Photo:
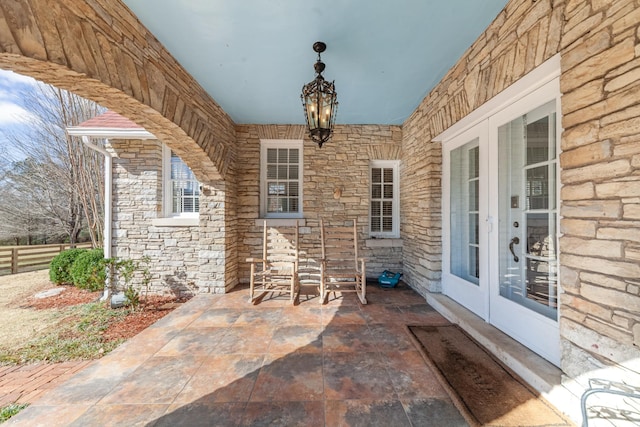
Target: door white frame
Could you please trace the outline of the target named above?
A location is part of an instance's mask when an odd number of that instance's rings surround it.
[[[500,296],[499,263],[499,234],[497,230],[489,236],[489,258],[495,261],[490,263],[490,315],[489,322],[556,365],[560,365],[560,344],[558,320],[553,320],[520,305],[506,298]],[[560,95],[559,78],[556,78],[514,103],[507,109],[497,113],[488,119],[489,138],[492,142],[489,146],[489,159],[498,159],[498,128],[516,118],[521,116],[542,105],[554,100],[556,101],[556,123],[560,124]],[[498,192],[498,167],[491,167],[489,171],[489,184],[490,192]],[[489,205],[489,215],[494,218],[499,218],[498,205],[497,200]],[[560,126],[556,124],[556,156],[559,156],[560,137],[561,135]],[[559,194],[559,179],[556,179],[556,199]],[[558,277],[558,293],[561,284]],[[559,216],[555,223],[559,224]],[[561,176],[558,171],[557,177]]]
[[[451,251],[450,236],[443,232],[442,244],[443,248],[443,258],[442,273],[443,293],[456,301],[486,321],[489,321],[489,308],[488,255],[488,251],[480,249],[479,263],[480,273],[479,284],[473,284],[451,273]],[[457,148],[463,146],[477,138],[479,149],[479,195],[487,194],[488,186],[488,159],[487,155],[488,133],[488,122],[484,121],[460,134],[446,143],[447,149],[443,151],[443,196],[442,200],[443,210],[443,230],[451,230],[451,201],[450,197],[451,191],[450,187],[451,181],[451,152]],[[479,244],[480,248],[486,247],[488,243],[487,238],[490,225],[488,218],[488,197],[479,197]]]
[[[498,217],[497,197],[491,197],[491,192],[498,192],[498,171],[492,162],[497,162],[498,157],[497,130],[499,126],[552,100],[556,99],[556,149],[559,156],[561,125],[560,91],[559,87],[560,65],[560,56],[556,55],[434,139],[443,143],[442,215],[443,233],[442,282],[443,292],[488,322],[492,324],[556,365],[560,364],[559,318],[555,321],[501,297],[499,293],[498,232],[493,223]],[[485,249],[480,251],[480,286],[475,286],[450,273],[451,266],[449,237],[450,223],[450,169],[451,151],[471,141],[479,137],[480,155],[480,191],[481,197],[479,246]],[[556,199],[559,199],[560,171],[558,166]],[[558,282],[558,294],[562,285]],[[558,318],[561,307],[558,302]]]

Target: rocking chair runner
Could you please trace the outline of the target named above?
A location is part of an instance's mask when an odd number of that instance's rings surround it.
[[[320,291],[321,303],[325,303],[328,295],[331,291],[348,292],[355,292],[362,304],[367,304],[366,297],[366,280],[365,259],[358,257],[357,222],[354,218],[353,227],[325,227],[323,220],[320,221],[322,254],[321,267],[321,278]]]
[[[245,261],[250,263],[250,302],[252,303],[270,292],[289,294],[291,302],[294,303],[296,296],[299,291],[298,268],[298,239],[299,235],[298,227],[268,227],[265,220],[263,232],[263,255],[261,259],[249,258]]]

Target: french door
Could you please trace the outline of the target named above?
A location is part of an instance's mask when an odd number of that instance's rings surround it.
[[[557,365],[560,361],[558,321],[558,256],[557,247],[558,213],[558,159],[559,121],[557,117],[559,102],[559,87],[556,79],[485,118],[465,131],[443,143],[443,292],[482,318]]]
[[[488,159],[487,154],[488,129],[487,124],[483,122],[448,142],[443,153],[443,165],[449,165],[448,176],[443,181],[445,189],[443,200],[443,212],[448,213],[443,216],[443,229],[449,231],[443,234],[443,291],[448,295],[484,319],[488,321],[489,299],[489,282],[487,253],[488,237],[487,232],[488,204],[489,200],[486,196],[488,189]]]

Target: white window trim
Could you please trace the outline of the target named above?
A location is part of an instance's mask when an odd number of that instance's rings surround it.
[[[371,177],[371,170],[374,168],[393,168],[393,197],[392,201],[393,205],[393,226],[391,232],[371,232],[371,210],[369,206],[369,236],[373,238],[383,238],[396,239],[400,237],[400,190],[399,179],[400,175],[399,171],[400,165],[400,160],[371,160],[369,168],[369,196],[368,194],[369,203],[371,203],[372,186]]]
[[[303,140],[271,139],[260,139],[260,180],[259,184],[260,188],[260,218],[303,218],[303,189],[304,163]],[[297,213],[266,213],[267,187],[266,167],[267,149],[270,148],[297,148],[299,151],[299,178],[298,176],[300,196],[299,197],[299,203],[300,211]]]
[[[163,217],[169,219],[169,218],[178,219],[199,219],[199,212],[178,213],[174,213],[172,203],[173,200],[170,182],[171,170],[171,150],[167,145],[162,144],[163,148],[162,155],[162,195]]]

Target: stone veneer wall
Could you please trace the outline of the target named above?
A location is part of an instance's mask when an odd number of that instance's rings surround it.
[[[153,221],[162,217],[163,182],[162,169],[162,144],[157,140],[109,140],[109,147],[114,156],[113,163],[113,256],[124,259],[140,260],[144,257],[149,257],[150,261],[148,265],[152,278],[149,288],[150,293],[159,294],[173,293],[177,295],[190,294],[212,290],[198,282],[201,270],[200,255],[203,246],[207,243],[200,226],[154,226]],[[137,274],[132,284],[138,287],[142,286],[140,274]],[[212,201],[207,195],[201,197],[201,205],[205,206]],[[201,222],[208,222],[208,215],[202,214]]]
[[[230,170],[225,181],[202,182],[202,190],[200,206],[199,249],[198,258],[199,262],[197,286],[200,292],[225,293],[238,284],[238,272],[239,266],[237,260],[238,247],[237,242],[238,235],[237,206],[237,195],[234,172]]]
[[[569,377],[598,376],[597,370],[617,367],[606,374],[608,378],[622,377],[629,381],[640,384],[640,232],[640,105],[640,8],[634,0],[512,0],[403,125],[403,223],[405,279],[420,291],[440,289],[440,214],[441,147],[431,139],[446,129],[556,53],[561,53],[562,124],[564,129],[561,144],[561,234],[560,245],[561,281],[560,330],[562,342],[562,369]]]
[[[320,149],[309,138],[304,141],[304,160],[303,207],[305,226],[300,229],[301,263],[301,277],[304,282],[318,283],[318,261],[320,257],[320,239],[319,220],[323,218],[326,224],[341,224],[356,218],[359,224],[360,256],[367,258],[367,276],[376,277],[385,269],[402,271],[402,245],[400,239],[368,239],[368,225],[369,163],[374,159],[399,160],[401,156],[400,146],[402,137],[401,127],[396,126],[351,125],[337,126],[331,140]],[[238,206],[237,210],[238,226],[237,252],[241,281],[249,282],[248,265],[245,261],[248,257],[262,257],[262,225],[256,222],[259,216],[260,139],[284,139],[299,140],[305,137],[305,126],[289,125],[238,125],[236,129],[238,144],[237,174],[238,178]],[[342,197],[334,200],[334,188],[342,188]]]

